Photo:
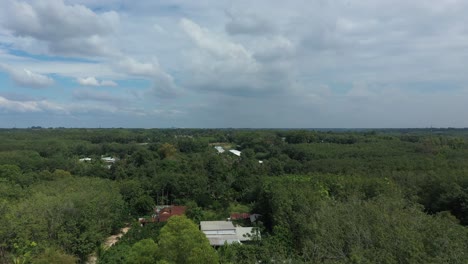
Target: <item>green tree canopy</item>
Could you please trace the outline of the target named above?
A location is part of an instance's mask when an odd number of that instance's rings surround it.
[[[153,264],[157,262],[158,254],[158,247],[154,240],[150,239],[143,239],[133,245],[130,251],[127,256],[126,261],[127,264]]]
[[[211,247],[207,238],[198,228],[196,224],[184,216],[172,216],[161,230],[159,237],[159,245],[162,259],[171,262],[179,264],[192,263],[203,263],[207,264],[214,263],[218,263],[218,257],[216,251]]]

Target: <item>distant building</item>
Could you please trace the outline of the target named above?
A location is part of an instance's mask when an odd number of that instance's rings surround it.
[[[86,158],[80,158],[79,161],[82,162],[87,162],[92,161],[92,159],[88,157],[84,157]]]
[[[230,215],[230,219],[233,220],[248,219],[250,218],[250,214],[248,213],[231,213]]]
[[[230,150],[228,151],[237,156],[241,156],[241,151],[235,150]]]
[[[219,152],[217,153],[223,153],[226,151],[222,148],[224,147],[218,146],[213,147]]]
[[[154,213],[151,218],[152,219],[140,218],[138,219],[140,223],[142,226],[148,223],[152,223],[165,222],[171,217],[175,215],[184,215],[187,208],[185,206],[165,205],[163,206],[158,206],[154,209]]]
[[[165,222],[172,216],[177,215],[181,215],[185,214],[186,208],[185,206],[176,206],[172,205],[172,206],[165,207],[161,209],[157,209],[155,210],[156,216],[155,214],[157,222]]]
[[[115,163],[116,159],[117,158],[107,157],[101,157],[101,160],[106,163]]]
[[[261,215],[260,214],[238,213],[231,213],[230,216],[229,220],[242,220],[249,219],[252,223],[256,221],[260,218]]]

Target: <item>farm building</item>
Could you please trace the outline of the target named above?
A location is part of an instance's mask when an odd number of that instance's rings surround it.
[[[244,241],[247,241],[252,239],[250,235],[252,232],[253,227],[246,227],[234,226],[232,222],[228,221],[200,221],[200,227],[201,231],[205,234],[209,241],[211,246],[221,246],[225,244],[240,243]]]
[[[237,156],[241,156],[241,151],[237,150],[230,150],[228,151]]]

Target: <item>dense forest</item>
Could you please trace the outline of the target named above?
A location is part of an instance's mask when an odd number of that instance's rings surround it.
[[[93,254],[99,263],[407,263],[468,263],[468,129],[313,130],[181,129],[72,129],[35,127],[28,129],[0,129],[0,263],[85,263]],[[254,213],[262,215],[254,224],[260,235],[246,243],[212,247],[197,225],[204,220],[225,220],[232,213]],[[180,205],[188,208],[184,216],[172,216],[168,222],[139,225],[138,218],[151,215],[156,205]],[[107,237],[120,232],[124,226],[130,230],[111,247],[102,246]],[[220,153],[214,146],[241,151],[240,157],[228,151]]]

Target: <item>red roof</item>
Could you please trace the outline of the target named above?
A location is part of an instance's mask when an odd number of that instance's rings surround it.
[[[231,220],[245,219],[249,219],[250,218],[250,214],[248,213],[232,213],[230,216]]]
[[[182,215],[185,213],[186,209],[186,207],[184,206],[168,206],[170,207],[166,207],[160,210],[158,217],[158,222],[164,222],[168,220],[171,216],[178,215]]]

